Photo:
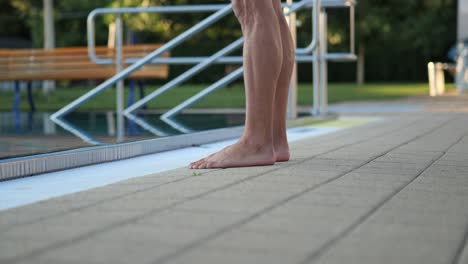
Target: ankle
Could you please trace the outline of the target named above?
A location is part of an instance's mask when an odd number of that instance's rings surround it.
[[[287,136],[275,136],[274,142],[273,143],[273,147],[274,145],[275,149],[277,148],[289,148],[288,141],[286,137]]]
[[[255,152],[274,152],[274,147],[272,142],[271,141],[259,140],[254,140],[247,138],[242,138],[239,140],[239,144],[243,147],[254,151]]]

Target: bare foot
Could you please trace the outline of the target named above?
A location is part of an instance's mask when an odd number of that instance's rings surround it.
[[[275,134],[274,137],[274,142],[275,160],[278,162],[284,162],[289,161],[290,157],[289,147],[286,135],[285,133],[282,137],[280,134]]]
[[[276,146],[274,147],[275,157],[275,161],[278,162],[284,162],[289,161],[290,157],[290,154],[288,145],[286,144],[287,145]]]
[[[237,143],[227,147],[220,151],[213,154],[190,165],[190,169],[202,169],[223,168],[240,167],[273,165],[275,162],[275,158],[274,151],[272,146],[252,145],[241,141]]]
[[[286,144],[276,145],[274,147],[274,153],[275,161],[278,162],[285,162],[289,161],[290,157],[289,147],[287,143]],[[190,168],[193,169],[203,162],[204,162],[212,157],[218,153],[214,153],[210,155],[197,161],[190,164]],[[230,145],[232,146],[225,147],[227,148],[221,151],[227,151],[227,149],[235,145]]]

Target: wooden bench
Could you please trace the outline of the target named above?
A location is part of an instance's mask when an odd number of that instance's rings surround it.
[[[104,80],[116,75],[116,65],[105,65],[97,64],[90,60],[87,47],[69,47],[65,48],[58,48],[50,50],[38,49],[20,50],[0,49],[0,81],[15,81],[15,99],[14,110],[19,107],[19,81],[28,81],[28,97],[30,104],[31,110],[34,110],[34,105],[31,93],[31,81],[42,80]],[[170,68],[166,65],[160,65],[148,64],[126,78],[129,79],[167,79]],[[135,45],[123,47],[123,58],[142,58],[162,45]],[[104,58],[115,59],[116,55],[116,49],[105,47],[96,47],[95,51],[98,58]],[[168,57],[170,53],[166,53],[161,57]],[[133,98],[133,82],[132,84],[132,100]]]

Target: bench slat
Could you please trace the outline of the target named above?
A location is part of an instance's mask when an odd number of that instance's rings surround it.
[[[115,65],[98,65],[91,61],[88,56],[88,51],[86,47],[72,47],[70,48],[59,48],[51,50],[36,49],[26,50],[10,50],[0,49],[0,81],[5,81],[22,80],[26,81],[37,80],[77,80],[108,79],[116,74]],[[134,79],[148,78],[156,79],[163,79],[168,77],[169,67],[166,65],[147,65],[127,78]],[[135,45],[123,47],[123,58],[142,58],[162,45]],[[96,47],[96,53],[99,58],[115,58],[115,49],[104,47]],[[169,53],[165,53],[162,57],[169,57]]]

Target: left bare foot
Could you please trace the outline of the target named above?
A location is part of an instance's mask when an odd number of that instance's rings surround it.
[[[256,145],[250,144],[241,141],[237,143],[227,147],[222,150],[196,162],[190,164],[190,169],[202,169],[223,168],[240,167],[273,165],[275,162],[275,156],[273,146]]]
[[[290,157],[290,154],[288,145],[286,144],[287,145],[276,146],[274,147],[275,157],[275,161],[278,162],[284,162],[289,161]]]

